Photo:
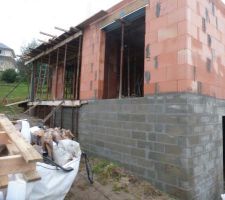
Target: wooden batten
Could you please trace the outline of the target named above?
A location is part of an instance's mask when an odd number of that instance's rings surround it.
[[[38,161],[42,161],[42,157],[29,143],[25,142],[25,140],[19,136],[20,134],[6,116],[2,114],[0,114],[0,143],[1,145],[5,145],[8,151],[8,155],[0,157],[0,189],[5,188],[8,186],[8,176],[9,174],[13,174],[22,173],[24,177],[25,180],[29,182],[31,181],[35,181],[41,179],[39,175],[36,170],[36,162]]]
[[[42,158],[40,154],[34,149],[32,145],[26,142],[23,138],[19,137],[20,133],[18,132],[14,126],[10,121],[5,115],[0,115],[0,128],[1,130],[6,132],[11,141],[13,142],[20,152],[26,162],[29,163],[35,162],[42,161]]]
[[[7,187],[8,183],[8,176],[4,175],[5,176],[0,176],[0,189],[3,189]]]
[[[15,155],[11,156],[8,156],[0,157],[0,176],[8,174],[21,173],[34,170],[36,169],[36,163],[26,163],[22,156],[20,155]]]

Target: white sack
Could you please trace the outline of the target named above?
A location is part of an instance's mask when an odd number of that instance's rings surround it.
[[[22,120],[22,126],[21,133],[25,140],[29,143],[31,143],[31,138],[30,129],[30,125],[28,121]]]
[[[55,170],[55,167],[42,163],[37,163],[37,170],[40,175],[42,178],[40,181],[28,183],[27,186],[26,196],[26,200],[63,200],[70,189],[77,175],[79,168],[80,161],[80,157],[79,157],[77,158],[76,158],[72,161],[66,164],[64,167],[72,167],[74,170],[70,172],[65,172],[60,169],[61,170]]]

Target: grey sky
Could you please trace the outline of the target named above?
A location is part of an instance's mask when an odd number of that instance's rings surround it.
[[[121,1],[122,0],[1,0],[1,10],[0,33],[0,42],[4,43],[9,46],[15,50],[16,54],[20,54],[20,47],[30,42],[33,38],[37,39],[41,39],[46,41],[48,38],[38,33],[41,31],[57,35],[61,34],[62,32],[54,30],[54,26],[56,26],[67,29],[72,26],[75,26],[90,16],[102,9],[106,9]]]
[[[0,32],[0,41],[15,50],[16,54],[20,54],[20,47],[30,42],[33,38],[37,39],[46,40],[50,38],[39,34],[40,30],[41,31],[49,33],[56,35],[62,34],[62,32],[55,30],[54,27],[56,26],[67,29],[72,26],[76,26],[81,22],[102,9],[106,9],[121,1],[122,0],[9,0],[5,1],[1,1],[1,11]]]

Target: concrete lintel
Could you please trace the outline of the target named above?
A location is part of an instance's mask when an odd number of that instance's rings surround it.
[[[61,105],[64,107],[78,107],[82,105],[87,103],[87,101],[73,100],[64,100],[64,103]],[[63,100],[56,100],[54,101],[39,101],[41,102],[37,105],[42,106],[55,106],[59,105],[59,103]],[[34,102],[30,102],[29,101],[28,106],[32,106],[36,104],[38,102],[36,101]]]

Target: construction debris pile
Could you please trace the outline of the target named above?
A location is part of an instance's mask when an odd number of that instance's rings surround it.
[[[0,190],[0,200],[17,199],[16,194],[20,193],[20,200],[27,199],[33,200],[40,199],[52,199],[63,200],[70,189],[73,182],[77,175],[79,167],[81,155],[80,145],[74,140],[74,135],[68,130],[57,128],[48,128],[43,126],[41,127],[36,126],[31,128],[29,122],[26,120],[21,120],[14,122],[15,127],[5,116],[0,116],[0,155],[4,157],[0,157]]]
[[[73,141],[74,135],[70,132],[72,131],[58,128],[48,128],[50,129],[33,127],[32,129],[31,127],[31,142],[35,149],[41,154],[46,155],[51,159],[55,161],[58,164],[62,166],[69,162],[70,161],[72,161],[74,157],[79,157],[78,153],[78,149],[79,147],[76,142]],[[34,131],[32,130],[37,129]]]
[[[28,125],[26,121],[22,120],[23,121],[18,121],[15,125],[17,129],[21,132],[23,136],[28,142],[32,144],[35,149],[42,155],[46,156],[57,163],[57,164],[62,166],[69,162],[73,160],[73,158],[80,156],[80,154],[78,154],[79,150],[79,145],[74,141],[72,140],[75,138],[71,131],[69,130],[57,128],[48,128],[44,126],[41,127],[35,126],[29,129],[25,127],[29,126]],[[26,133],[27,130],[30,133]],[[31,135],[28,138],[27,135]]]

